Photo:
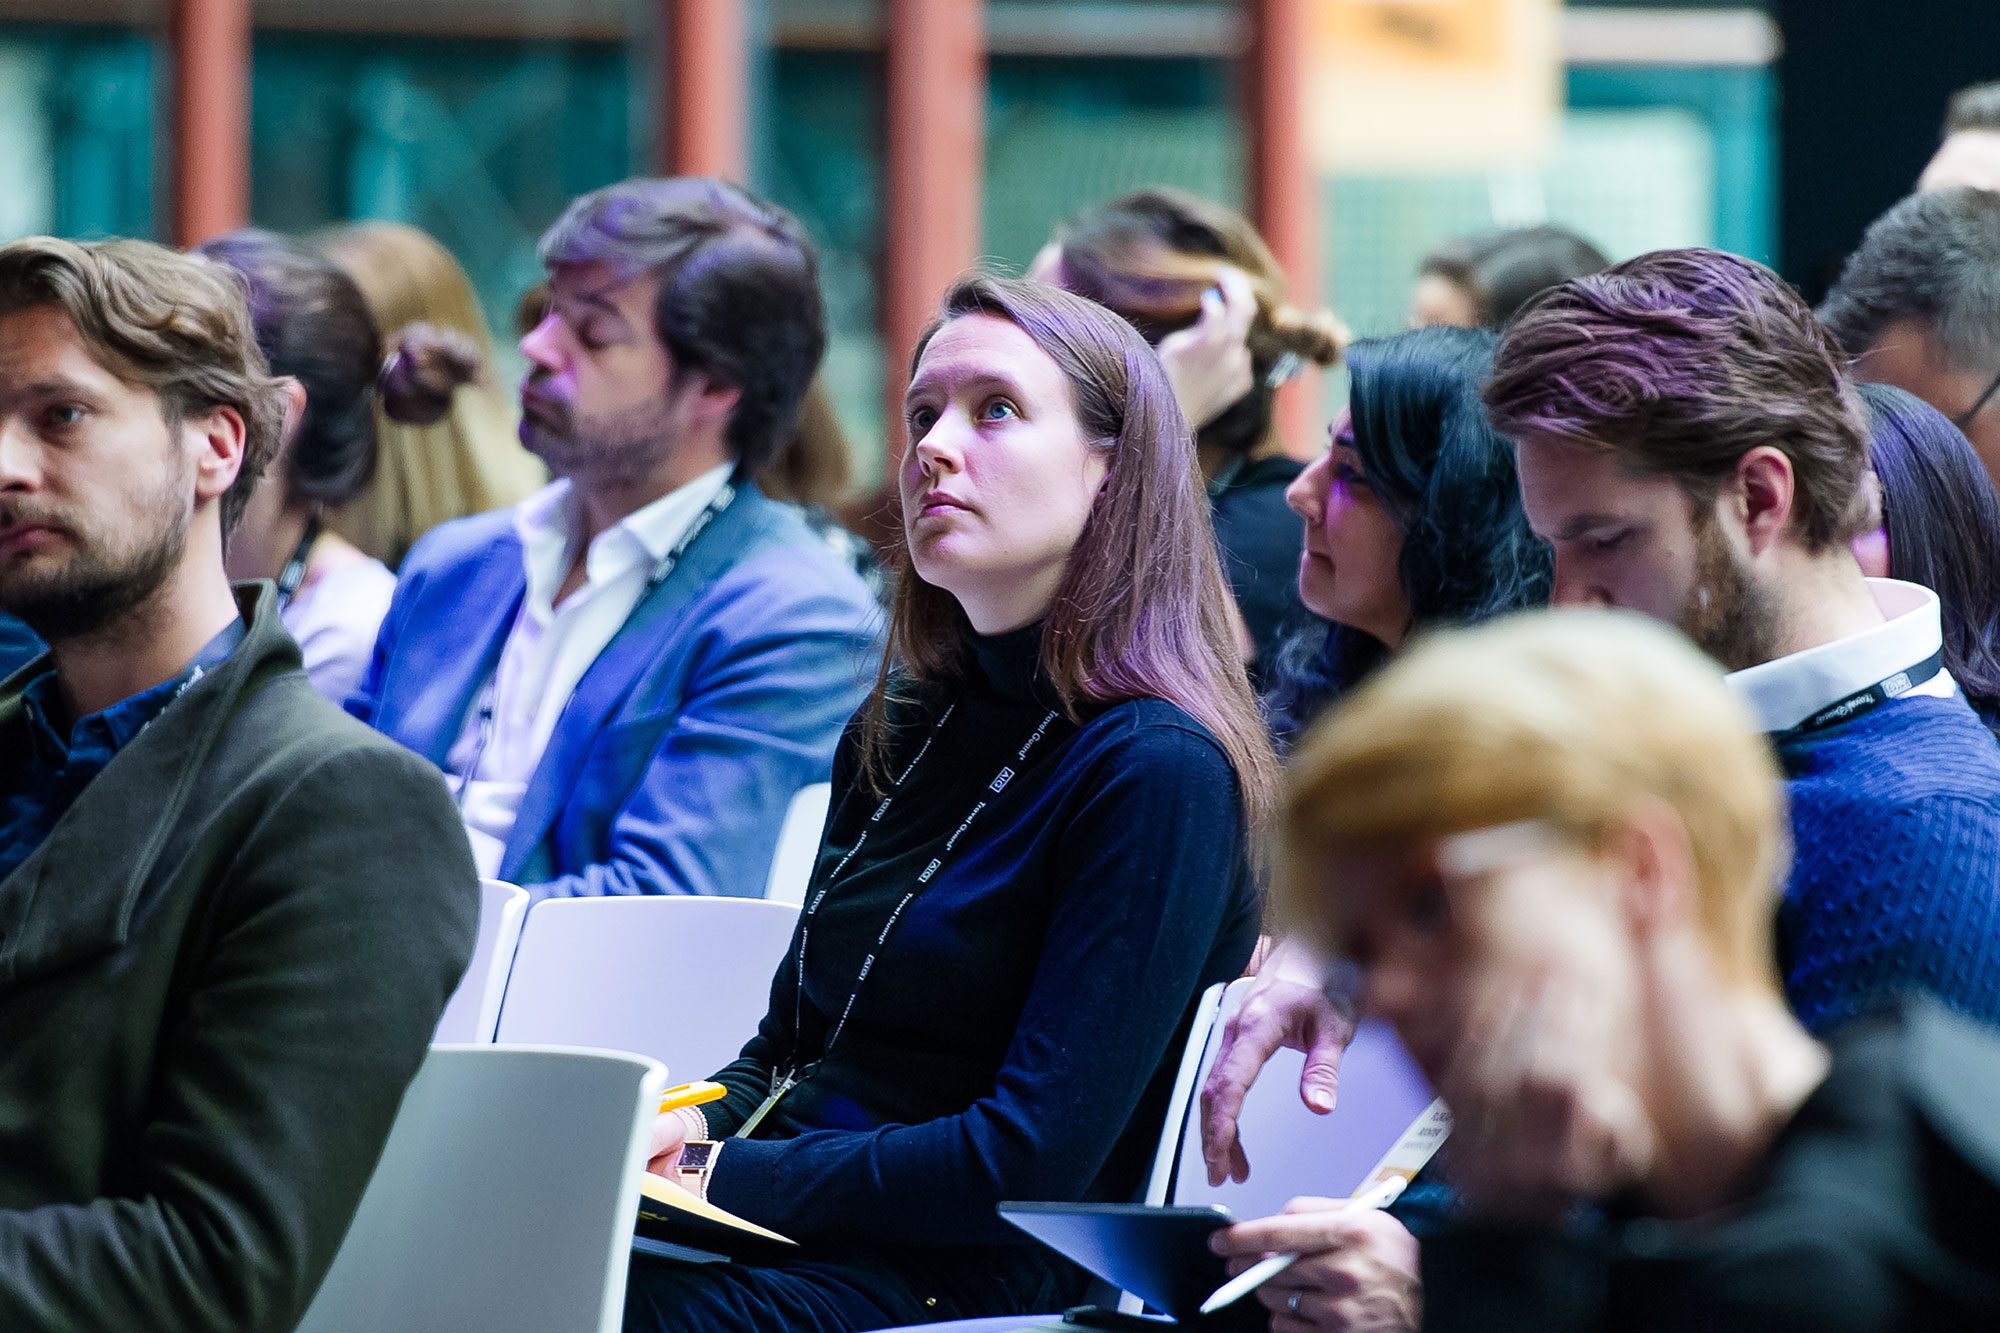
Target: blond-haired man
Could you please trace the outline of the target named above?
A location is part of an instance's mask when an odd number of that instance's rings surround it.
[[[0,247],[0,609],[21,617],[51,648],[0,687],[0,1327],[12,1333],[83,1329],[276,1330],[293,1328],[331,1262],[473,939],[478,883],[447,791],[430,768],[318,698],[265,584],[230,588],[222,545],[279,437],[282,391],[258,352],[241,289],[224,269],[138,241],[87,244],[37,238]]]
[[[1360,965],[1363,1007],[1390,1020],[1455,1113],[1449,1172],[1465,1196],[1465,1222],[1418,1244],[1393,1220],[1320,1201],[1224,1232],[1216,1243],[1242,1266],[1269,1250],[1308,1253],[1260,1292],[1279,1331],[1398,1327],[1430,1328],[1895,1329],[1987,1326],[2000,1314],[2000,1139],[1989,1110],[2000,1095],[2000,1038],[1920,998],[1820,1045],[1789,1012],[1772,959],[1771,926],[1787,857],[1782,791],[1770,752],[1712,664],[1667,629],[1615,612],[1535,613],[1422,643],[1361,690],[1309,739],[1296,760],[1286,807],[1285,903],[1304,932]]]

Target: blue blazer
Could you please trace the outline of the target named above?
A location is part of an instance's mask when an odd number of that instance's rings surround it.
[[[665,580],[649,592],[580,680],[527,787],[499,871],[540,898],[655,893],[761,896],[784,815],[798,788],[827,778],[836,741],[871,684],[881,654],[881,612],[857,576],[808,529],[797,512],[746,485]],[[420,540],[407,557],[368,672],[347,710],[441,767],[498,661],[525,593],[523,556],[510,509],[444,524]]]

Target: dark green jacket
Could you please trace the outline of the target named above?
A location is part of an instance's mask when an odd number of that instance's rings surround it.
[[[298,648],[279,624],[269,584],[238,591],[251,627],[236,653],[169,706],[90,783],[38,850],[0,884],[0,1330],[291,1330],[329,1267],[444,1004],[470,956],[478,905],[477,878],[453,804],[434,769],[319,698],[301,670]],[[25,673],[0,688],[0,754],[13,763],[27,745],[20,696]]]

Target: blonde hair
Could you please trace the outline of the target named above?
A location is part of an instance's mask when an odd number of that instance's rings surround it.
[[[377,412],[378,463],[373,481],[363,496],[328,515],[329,526],[371,555],[395,567],[418,537],[441,522],[517,503],[546,480],[540,464],[520,446],[516,434],[516,410],[509,396],[491,382],[479,381],[457,389],[448,414],[434,426],[407,425]],[[463,336],[477,347],[481,364],[493,364],[493,341],[482,310],[464,270],[444,247],[421,230],[397,223],[369,222],[342,227],[319,239],[321,250],[355,280],[380,328],[397,331],[419,322]]]
[[[849,497],[852,448],[821,374],[815,374],[802,399],[787,445],[757,473],[758,486],[771,498],[802,505],[832,509]]]
[[[1630,613],[1588,610],[1522,612],[1470,629],[1442,631],[1419,641],[1310,732],[1294,760],[1282,798],[1279,900],[1284,914],[1319,937],[1338,916],[1338,888],[1320,871],[1327,856],[1353,850],[1428,845],[1453,834],[1522,821],[1547,824],[1585,847],[1598,847],[1641,806],[1661,801],[1681,818],[1688,833],[1697,885],[1694,921],[1725,985],[1776,990],[1772,919],[1789,852],[1782,785],[1770,749],[1713,664],[1675,631]]]

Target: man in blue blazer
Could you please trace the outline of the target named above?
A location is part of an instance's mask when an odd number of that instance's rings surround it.
[[[367,676],[348,709],[440,766],[454,787],[481,872],[527,886],[537,898],[646,893],[760,895],[787,806],[798,788],[826,777],[837,736],[872,680],[879,654],[880,613],[863,584],[788,507],[764,498],[749,477],[781,448],[826,341],[815,254],[798,223],[785,212],[721,181],[631,180],[578,199],[541,241],[552,297],[546,318],[523,338],[522,438],[559,480],[514,508],[441,526],[410,551]]]

